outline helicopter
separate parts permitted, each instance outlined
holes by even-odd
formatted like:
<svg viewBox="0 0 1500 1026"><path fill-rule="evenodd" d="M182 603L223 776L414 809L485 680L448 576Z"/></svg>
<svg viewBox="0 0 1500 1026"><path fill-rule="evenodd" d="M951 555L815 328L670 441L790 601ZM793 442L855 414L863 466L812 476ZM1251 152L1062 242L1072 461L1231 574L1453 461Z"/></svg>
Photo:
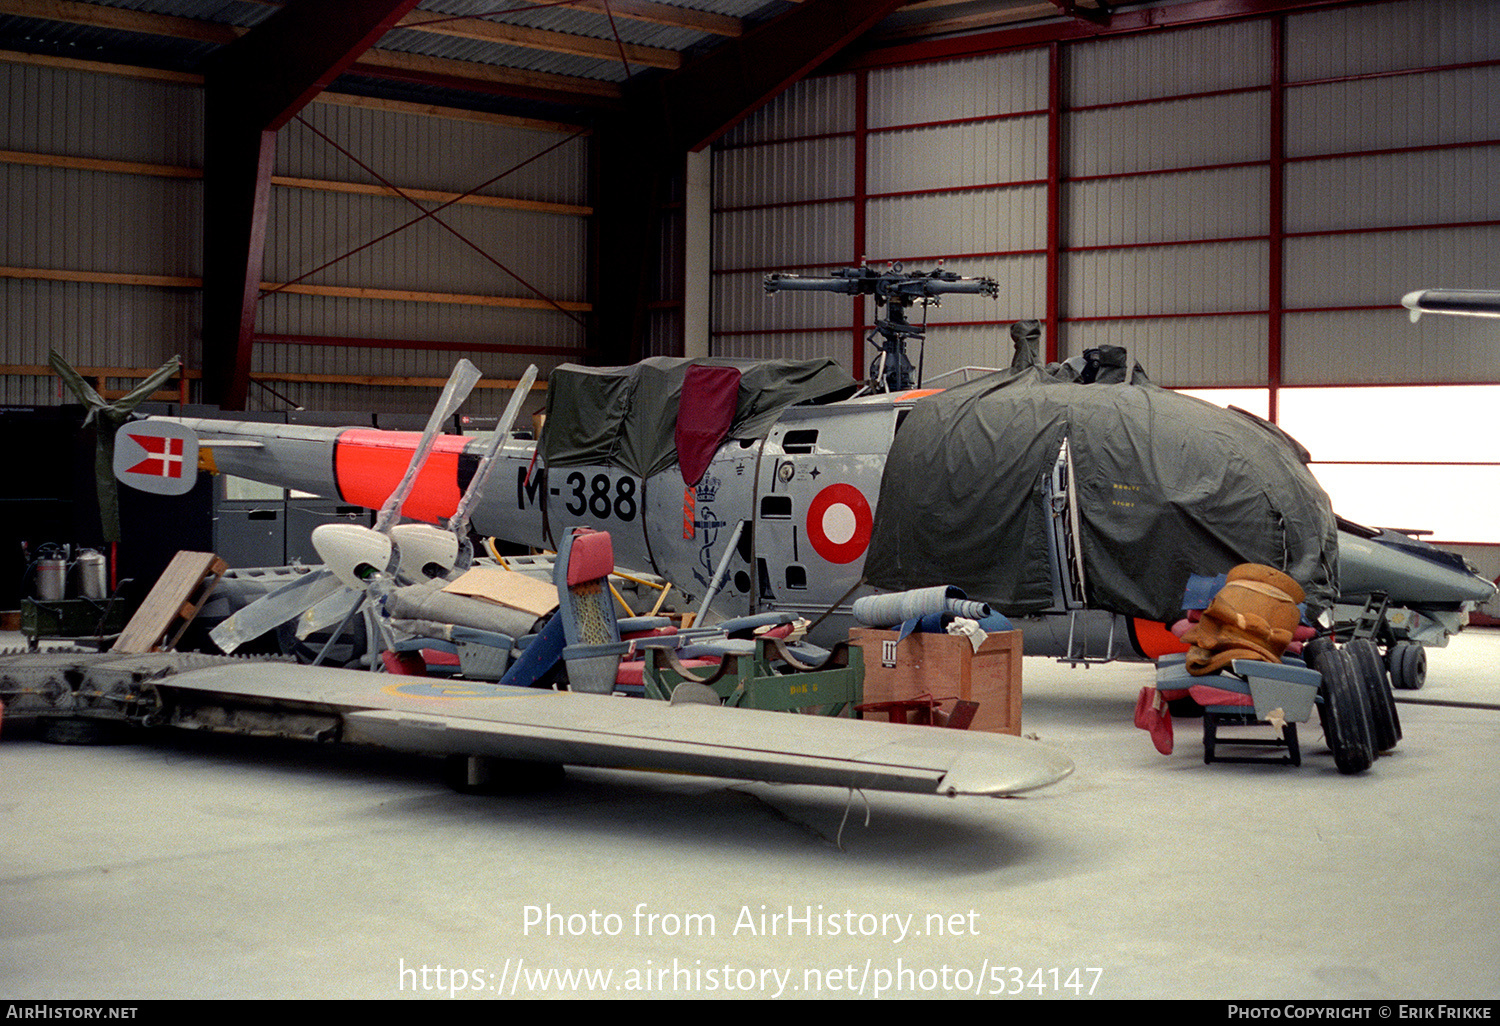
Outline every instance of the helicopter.
<svg viewBox="0 0 1500 1026"><path fill-rule="evenodd" d="M489 448L488 482L469 512L475 532L518 545L554 550L562 533L582 524L612 533L618 565L670 580L702 618L786 611L811 621L810 640L829 644L853 626L852 603L864 594L937 584L956 585L1017 621L1028 652L1076 663L1152 658L1183 648L1165 627L1187 607L1190 588L1246 561L1278 567L1306 587L1309 616L1332 626L1354 619L1375 595L1384 605L1380 636L1396 687L1419 687L1426 676L1420 645L1442 644L1495 589L1455 557L1420 541L1339 522L1297 442L1252 414L1217 407L1153 385L1129 353L1109 347L1048 369L1035 364L1036 322L1014 325L1014 365L946 389L920 388L903 347L923 332L903 311L957 293L994 296L995 282L945 271L911 272L850 267L826 276L769 275L765 288L873 295L889 313L877 321L879 354L863 386L833 362L653 358L627 368L557 367L551 375L542 437L438 435L399 512L430 524L450 518ZM218 471L379 509L398 487L418 440L415 433L177 418L161 421L209 448Z"/></svg>

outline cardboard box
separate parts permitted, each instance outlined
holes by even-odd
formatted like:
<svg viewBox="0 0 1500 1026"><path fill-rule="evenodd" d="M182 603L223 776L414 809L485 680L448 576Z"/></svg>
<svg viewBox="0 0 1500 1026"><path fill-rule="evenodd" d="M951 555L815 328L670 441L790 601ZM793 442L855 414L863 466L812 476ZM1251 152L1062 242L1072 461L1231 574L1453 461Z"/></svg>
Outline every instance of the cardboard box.
<svg viewBox="0 0 1500 1026"><path fill-rule="evenodd" d="M896 631L856 628L850 631L850 643L862 647L864 659L864 704L928 696L939 699L959 699L977 702L979 707L970 729L1019 735L1021 731L1022 636L1020 630L990 633L977 652L967 638L940 634L913 633L898 644Z"/></svg>

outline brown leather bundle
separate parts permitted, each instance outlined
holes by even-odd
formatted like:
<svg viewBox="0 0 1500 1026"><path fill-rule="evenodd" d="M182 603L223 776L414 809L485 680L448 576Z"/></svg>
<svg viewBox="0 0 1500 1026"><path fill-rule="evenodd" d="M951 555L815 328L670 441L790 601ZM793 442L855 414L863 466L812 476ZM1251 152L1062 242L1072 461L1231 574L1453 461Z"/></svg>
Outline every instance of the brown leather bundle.
<svg viewBox="0 0 1500 1026"><path fill-rule="evenodd" d="M1297 604L1305 598L1302 588L1287 575L1271 567L1257 564L1242 564L1228 571L1226 584L1214 598L1198 623L1181 638L1192 647L1186 658L1187 669L1195 676L1217 672L1235 659L1251 659L1278 663L1300 621Z"/></svg>

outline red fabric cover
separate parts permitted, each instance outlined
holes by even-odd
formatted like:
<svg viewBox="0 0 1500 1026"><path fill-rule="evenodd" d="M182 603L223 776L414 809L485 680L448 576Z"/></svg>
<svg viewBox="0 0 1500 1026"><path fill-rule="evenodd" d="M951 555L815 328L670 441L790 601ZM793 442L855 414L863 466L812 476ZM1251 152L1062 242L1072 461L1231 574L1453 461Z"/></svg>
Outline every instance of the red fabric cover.
<svg viewBox="0 0 1500 1026"><path fill-rule="evenodd" d="M570 549L566 583L571 587L585 582L603 579L613 572L614 566L611 537L607 532L598 532L585 529L577 529Z"/></svg>
<svg viewBox="0 0 1500 1026"><path fill-rule="evenodd" d="M1214 706L1248 706L1253 707L1254 701L1251 695L1222 689L1206 685L1194 685L1189 688L1190 695L1201 705L1205 707Z"/></svg>
<svg viewBox="0 0 1500 1026"><path fill-rule="evenodd" d="M1157 689L1147 686L1139 691L1134 717L1135 726L1150 732L1154 745L1162 755L1171 755L1174 748L1174 735L1172 719L1164 697Z"/></svg>
<svg viewBox="0 0 1500 1026"><path fill-rule="evenodd" d="M690 367L685 377L679 404L675 435L679 466L686 486L695 485L703 476L715 452L729 431L737 408L740 373L738 368L695 365Z"/></svg>
<svg viewBox="0 0 1500 1026"><path fill-rule="evenodd" d="M414 652L398 653L388 650L381 652L381 660L388 674L425 676L426 665L420 653Z"/></svg>

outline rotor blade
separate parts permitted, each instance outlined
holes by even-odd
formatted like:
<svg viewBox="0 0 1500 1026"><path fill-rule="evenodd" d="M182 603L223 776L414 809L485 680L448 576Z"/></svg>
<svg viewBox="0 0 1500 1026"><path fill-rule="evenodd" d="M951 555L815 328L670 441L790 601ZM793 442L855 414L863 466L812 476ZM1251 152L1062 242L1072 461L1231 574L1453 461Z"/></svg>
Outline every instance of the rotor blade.
<svg viewBox="0 0 1500 1026"><path fill-rule="evenodd" d="M473 509L480 500L496 454L513 426L522 406L538 375L538 367L533 364L528 367L517 385L502 416L497 424L491 441L469 485L460 501L450 524L459 543L459 555L455 568L460 572L467 570L472 563L473 555L472 545L468 538L468 525Z"/></svg>
<svg viewBox="0 0 1500 1026"><path fill-rule="evenodd" d="M294 618L341 586L330 570L323 568L306 573L260 597L233 613L210 632L210 637L223 652L231 653L242 644L267 632Z"/></svg>
<svg viewBox="0 0 1500 1026"><path fill-rule="evenodd" d="M376 519L374 529L383 533L399 519L401 509L434 444L443 424L462 404L482 375L467 358L459 361L444 389L401 481L385 502Z"/></svg>
<svg viewBox="0 0 1500 1026"><path fill-rule="evenodd" d="M1412 322L1417 322L1422 313L1433 313L1466 316L1487 317L1500 317L1500 291L1486 290L1426 289L1407 293L1402 299L1402 303L1410 312Z"/></svg>
<svg viewBox="0 0 1500 1026"><path fill-rule="evenodd" d="M352 611L366 600L366 593L341 586L338 590L303 611L298 620L295 630L297 638L304 640L312 634L340 623L348 617Z"/></svg>
<svg viewBox="0 0 1500 1026"><path fill-rule="evenodd" d="M89 410L91 418L98 410L105 409L109 405L87 381L54 350L49 352L49 364L69 388L85 405Z"/></svg>
<svg viewBox="0 0 1500 1026"><path fill-rule="evenodd" d="M146 378L135 388L112 404L112 408L122 414L133 410L158 390L161 385L179 373L181 365L181 356L174 356Z"/></svg>

